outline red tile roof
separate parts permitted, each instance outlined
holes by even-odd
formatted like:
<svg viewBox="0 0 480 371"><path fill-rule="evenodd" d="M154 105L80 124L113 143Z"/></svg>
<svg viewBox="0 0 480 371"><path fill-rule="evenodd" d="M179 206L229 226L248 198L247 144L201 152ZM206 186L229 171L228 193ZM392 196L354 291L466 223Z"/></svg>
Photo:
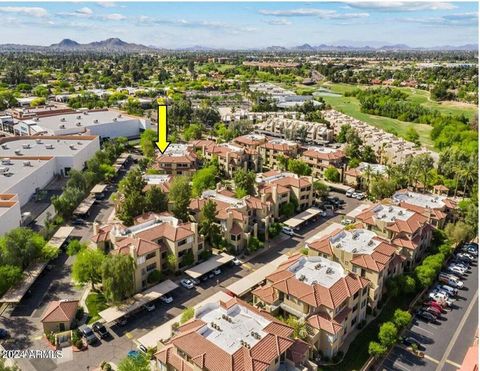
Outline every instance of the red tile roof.
<svg viewBox="0 0 480 371"><path fill-rule="evenodd" d="M41 321L43 323L68 322L72 321L75 317L78 306L79 300L61 300L59 301L52 301L47 308L42 316Z"/></svg>

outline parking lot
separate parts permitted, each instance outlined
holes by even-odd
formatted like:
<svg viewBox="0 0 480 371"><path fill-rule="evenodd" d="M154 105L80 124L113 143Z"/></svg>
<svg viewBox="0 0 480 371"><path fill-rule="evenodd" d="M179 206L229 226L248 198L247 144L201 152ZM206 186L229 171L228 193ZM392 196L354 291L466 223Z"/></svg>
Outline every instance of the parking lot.
<svg viewBox="0 0 480 371"><path fill-rule="evenodd" d="M184 309L195 305L281 255L302 247L305 240L327 227L334 222L340 222L344 215L358 206L362 202L355 199L347 198L342 194L332 193L338 197L345 200L346 204L332 215L320 218L311 222L300 230L292 237L282 234L270 242L269 247L260 251L257 255L253 256L241 266L234 266L222 267L221 274L197 285L190 290L180 286L171 293L174 300L172 304L166 304L157 299L155 311L149 312L143 310L132 316L124 327L106 325L111 336L98 342L86 351L70 354L61 363L51 360L33 360L20 362L21 369L42 371L59 369L80 370L85 370L86 366L95 367L105 360L116 364L127 355L128 351L136 349L136 344L134 340L144 335L165 322L181 314ZM39 324L39 319L45 309L46 300L44 296L50 300L71 297L80 297L83 290L74 288L70 280L69 266L72 258L67 261L62 258L58 260L58 266L35 283L33 298L27 298L5 318L1 320L2 325L12 332L14 338L20 337L25 338L26 343L20 348L41 349L46 348L46 342L42 335ZM91 232L91 225L76 227L75 236L87 238ZM94 220L98 215L97 210L106 216L104 206L100 204L92 209L92 214L87 220ZM18 332L13 330L16 323L24 323L24 330ZM18 344L10 343L4 345L10 349L18 349ZM175 278L176 283L186 276L182 275ZM59 284L52 285L55 279Z"/></svg>
<svg viewBox="0 0 480 371"><path fill-rule="evenodd" d="M415 317L411 328L405 331L405 336L411 336L418 340L424 348L425 358L420 358L407 351L403 345L398 345L392 350L383 364L382 370L397 370L401 371L420 370L442 370L453 371L458 369L462 363L467 350L472 344L478 325L478 265L474 263L464 280L464 288L460 290L452 307L443 314L436 323L428 323Z"/></svg>

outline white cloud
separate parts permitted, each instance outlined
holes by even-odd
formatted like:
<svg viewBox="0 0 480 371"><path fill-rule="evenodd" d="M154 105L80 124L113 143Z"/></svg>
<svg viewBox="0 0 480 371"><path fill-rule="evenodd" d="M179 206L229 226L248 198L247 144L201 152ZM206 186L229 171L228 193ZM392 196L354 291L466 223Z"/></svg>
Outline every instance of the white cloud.
<svg viewBox="0 0 480 371"><path fill-rule="evenodd" d="M288 20L283 18L279 19L273 19L268 21L267 23L271 25L277 25L279 26L290 25L293 23Z"/></svg>
<svg viewBox="0 0 480 371"><path fill-rule="evenodd" d="M0 7L0 13L13 13L26 15L34 17L47 17L48 13L46 9L39 7L14 7L10 6L8 7Z"/></svg>
<svg viewBox="0 0 480 371"><path fill-rule="evenodd" d="M99 1L101 2L97 2L97 6L98 5L104 8L110 8L115 7L118 5L115 2L111 1Z"/></svg>
<svg viewBox="0 0 480 371"><path fill-rule="evenodd" d="M126 19L127 17L121 14L117 13L113 13L104 16L104 19L109 20L118 21Z"/></svg>
<svg viewBox="0 0 480 371"><path fill-rule="evenodd" d="M409 1L361 1L359 2L349 2L348 5L352 8L364 9L371 10L391 12L409 12L427 10L450 10L458 8L454 4L447 2L431 2Z"/></svg>
<svg viewBox="0 0 480 371"><path fill-rule="evenodd" d="M370 15L364 12L360 13L339 13L334 10L317 9L297 8L299 9L283 10L260 10L259 13L265 15L283 17L316 17L324 19L343 19L362 18L367 17Z"/></svg>
<svg viewBox="0 0 480 371"><path fill-rule="evenodd" d="M75 13L82 15L89 16L93 14L93 12L90 8L86 7L83 7L83 8L76 10L75 9Z"/></svg>
<svg viewBox="0 0 480 371"><path fill-rule="evenodd" d="M401 18L398 20L405 22L411 23L415 23L427 25L434 25L457 26L474 26L478 24L478 13L474 12L468 12L466 13L462 13L446 15L438 17L432 17L412 18L414 17Z"/></svg>

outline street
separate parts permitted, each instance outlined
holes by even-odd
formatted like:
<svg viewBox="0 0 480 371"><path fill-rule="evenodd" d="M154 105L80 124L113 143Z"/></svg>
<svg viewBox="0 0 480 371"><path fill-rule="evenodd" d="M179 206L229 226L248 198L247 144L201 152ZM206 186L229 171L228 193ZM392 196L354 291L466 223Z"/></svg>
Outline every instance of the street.
<svg viewBox="0 0 480 371"><path fill-rule="evenodd" d="M412 327L406 331L405 336L411 336L417 339L425 348L425 358L420 358L415 356L400 345L395 346L383 364L382 370L397 370L401 371L420 370L438 371L442 370L453 371L458 369L462 363L468 348L472 344L478 325L478 267L476 263L472 265L471 271L464 280L464 288L460 290L452 308L447 311L436 324L427 323L415 318Z"/></svg>

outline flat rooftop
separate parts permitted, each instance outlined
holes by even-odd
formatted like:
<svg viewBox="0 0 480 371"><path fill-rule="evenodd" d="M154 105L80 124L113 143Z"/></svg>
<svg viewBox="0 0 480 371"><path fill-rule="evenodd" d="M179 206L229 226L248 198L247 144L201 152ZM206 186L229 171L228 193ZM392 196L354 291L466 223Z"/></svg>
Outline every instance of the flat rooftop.
<svg viewBox="0 0 480 371"><path fill-rule="evenodd" d="M335 153L339 151L338 149L329 147L321 146L309 146L308 145L307 150L311 151L315 151L319 153Z"/></svg>
<svg viewBox="0 0 480 371"><path fill-rule="evenodd" d="M166 156L176 157L180 157L184 156L190 152L187 144L170 144L167 149L164 153L163 155Z"/></svg>
<svg viewBox="0 0 480 371"><path fill-rule="evenodd" d="M149 220L145 222L131 226L127 228L121 230L117 230L117 235L123 236L127 236L141 232L150 229L163 223L167 223L175 227L179 226L179 219L169 215L157 215L155 219Z"/></svg>
<svg viewBox="0 0 480 371"><path fill-rule="evenodd" d="M167 174L148 174L143 177L147 184L152 185L157 185L167 183L171 180L172 176Z"/></svg>
<svg viewBox="0 0 480 371"><path fill-rule="evenodd" d="M265 177L263 174L258 174L256 178L256 182L259 183L268 183L285 178L286 177L294 177L295 179L296 175L294 173L286 172L282 172L277 174Z"/></svg>
<svg viewBox="0 0 480 371"><path fill-rule="evenodd" d="M32 125L36 125L42 128L50 130L62 130L81 127L85 127L114 122L124 122L134 120L141 120L138 117L130 116L115 110L107 110L105 111L86 111L50 116L46 116L35 119L23 120L26 124Z"/></svg>
<svg viewBox="0 0 480 371"><path fill-rule="evenodd" d="M373 232L365 229L357 229L350 231L344 230L332 237L330 239L331 244L335 247L350 253L359 254L371 254L374 250L381 242L374 239L377 235Z"/></svg>
<svg viewBox="0 0 480 371"><path fill-rule="evenodd" d="M288 266L288 271L294 273L297 279L307 284L318 284L326 288L330 288L333 285L340 279L346 276L346 273L344 269L340 264L318 256L303 256L296 262L289 267Z"/></svg>
<svg viewBox="0 0 480 371"><path fill-rule="evenodd" d="M268 334L263 329L272 322L260 315L241 305L237 304L228 309L224 308L218 303L207 304L202 307L197 309L195 317L205 322L207 324L196 331L205 338L229 354L233 354L245 344L246 342L251 348Z"/></svg>
<svg viewBox="0 0 480 371"><path fill-rule="evenodd" d="M379 164L372 164L364 162L361 162L357 168L358 170L363 172L364 171L369 167L373 173L382 174L382 175L386 173L387 169L387 166Z"/></svg>
<svg viewBox="0 0 480 371"><path fill-rule="evenodd" d="M294 146L298 144L296 142L285 139L279 138L272 138L268 140L268 144L269 143L277 145L283 145Z"/></svg>
<svg viewBox="0 0 480 371"><path fill-rule="evenodd" d="M37 160L5 159L0 160L0 193L4 193L12 187L20 182L25 178L34 172L41 171L48 162L54 159L46 160ZM0 151L0 157L2 152ZM53 176L53 173L50 175Z"/></svg>
<svg viewBox="0 0 480 371"><path fill-rule="evenodd" d="M218 201L226 203L232 206L239 207L245 206L245 201L243 200L228 196L219 193L214 190L207 190L202 193L202 197L206 199L210 199L212 198Z"/></svg>
<svg viewBox="0 0 480 371"><path fill-rule="evenodd" d="M42 156L63 157L74 156L88 143L92 141L98 141L98 138L86 137L83 139L48 139L48 137L43 137L34 139L25 137L18 137L18 140L10 141L5 143L0 146L0 157L10 157L33 156L35 157Z"/></svg>
<svg viewBox="0 0 480 371"><path fill-rule="evenodd" d="M397 192L393 195L392 199L396 202L406 202L406 203L425 208L429 208L433 209L442 208L445 206L444 199L447 197L437 195L427 194L420 193L407 191L408 192L402 191L404 192Z"/></svg>
<svg viewBox="0 0 480 371"><path fill-rule="evenodd" d="M414 212L406 209L402 207L391 205L384 205L380 204L376 206L371 210L375 213L375 218L384 221L389 222L393 222L396 220L400 220L405 221L414 215Z"/></svg>

